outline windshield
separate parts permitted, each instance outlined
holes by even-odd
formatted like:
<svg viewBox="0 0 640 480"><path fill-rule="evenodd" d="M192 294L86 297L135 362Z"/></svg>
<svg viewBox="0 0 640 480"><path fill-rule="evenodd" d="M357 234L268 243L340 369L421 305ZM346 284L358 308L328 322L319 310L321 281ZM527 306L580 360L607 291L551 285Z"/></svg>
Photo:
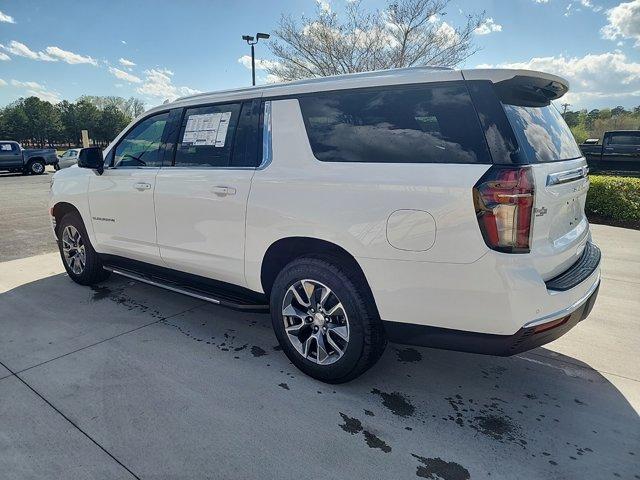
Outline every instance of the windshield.
<svg viewBox="0 0 640 480"><path fill-rule="evenodd" d="M505 111L518 140L519 145L523 150L529 162L534 163L548 162L578 158L582 155L569 128L559 112L552 104L541 107L529 107L503 104Z"/></svg>

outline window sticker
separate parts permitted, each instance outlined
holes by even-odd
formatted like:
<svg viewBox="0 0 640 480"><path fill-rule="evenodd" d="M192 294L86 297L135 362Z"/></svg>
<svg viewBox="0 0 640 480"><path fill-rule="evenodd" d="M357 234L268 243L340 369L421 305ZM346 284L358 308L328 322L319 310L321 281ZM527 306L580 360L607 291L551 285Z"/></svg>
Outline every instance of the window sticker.
<svg viewBox="0 0 640 480"><path fill-rule="evenodd" d="M190 115L187 121L182 141L182 146L207 146L224 147L229 123L231 116L231 112L218 112L214 113L195 115Z"/></svg>

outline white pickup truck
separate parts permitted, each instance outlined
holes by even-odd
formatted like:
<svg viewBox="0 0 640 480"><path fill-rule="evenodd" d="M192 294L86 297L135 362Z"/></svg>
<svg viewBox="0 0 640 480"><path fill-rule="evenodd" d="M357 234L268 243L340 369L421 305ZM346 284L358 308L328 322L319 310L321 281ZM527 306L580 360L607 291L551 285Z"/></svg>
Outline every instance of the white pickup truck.
<svg viewBox="0 0 640 480"><path fill-rule="evenodd" d="M586 162L563 119L551 102L568 92L568 82L554 75L522 70L455 70L440 68L414 68L342 76L196 95L154 108L130 124L104 151L94 148L80 151L78 167L57 171L52 182L50 212L63 263L71 279L86 286L103 281L114 273L221 305L244 310L270 311L276 336L289 359L304 372L326 382L345 382L361 374L379 359L387 340L488 354L511 355L553 341L587 317L596 298L600 280L600 251L592 241L583 206L589 185Z"/></svg>

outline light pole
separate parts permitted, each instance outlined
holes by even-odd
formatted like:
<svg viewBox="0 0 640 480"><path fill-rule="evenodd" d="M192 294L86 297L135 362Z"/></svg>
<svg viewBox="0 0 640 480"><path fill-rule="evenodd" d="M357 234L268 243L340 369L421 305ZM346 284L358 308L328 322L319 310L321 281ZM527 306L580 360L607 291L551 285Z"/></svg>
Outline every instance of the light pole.
<svg viewBox="0 0 640 480"><path fill-rule="evenodd" d="M255 56L254 45L257 44L260 39L268 39L271 35L264 33L257 33L255 37L247 35L243 35L242 38L244 40L251 46L251 58L252 80L252 85L255 86Z"/></svg>

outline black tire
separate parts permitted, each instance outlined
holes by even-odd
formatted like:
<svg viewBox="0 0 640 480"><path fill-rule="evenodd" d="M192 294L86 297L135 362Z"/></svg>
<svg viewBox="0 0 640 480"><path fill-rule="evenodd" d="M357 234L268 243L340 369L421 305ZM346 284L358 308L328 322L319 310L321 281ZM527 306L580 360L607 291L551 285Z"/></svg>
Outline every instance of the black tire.
<svg viewBox="0 0 640 480"><path fill-rule="evenodd" d="M323 382L336 384L347 382L359 376L375 364L382 354L386 345L386 339L381 321L378 316L371 294L360 275L343 265L337 257L320 255L299 258L286 265L276 278L270 296L270 305L273 327L277 338L284 352L292 363L304 373ZM304 279L313 280L325 285L335 293L344 307L347 314L349 326L349 339L342 356L332 364L322 365L305 357L294 347L285 330L284 319L282 312L285 296L291 286Z"/></svg>
<svg viewBox="0 0 640 480"><path fill-rule="evenodd" d="M89 286L104 281L110 276L110 272L104 269L99 257L93 248L88 237L83 221L77 213L73 212L65 215L57 228L58 232L58 244L62 262L70 278L75 282L81 285ZM65 230L69 226L73 227L80 234L82 245L84 246L85 260L84 266L80 272L75 272L68 263L63 250L63 237Z"/></svg>
<svg viewBox="0 0 640 480"><path fill-rule="evenodd" d="M45 173L45 165L44 161L40 160L33 160L29 162L27 169L30 174L37 175L41 175Z"/></svg>

